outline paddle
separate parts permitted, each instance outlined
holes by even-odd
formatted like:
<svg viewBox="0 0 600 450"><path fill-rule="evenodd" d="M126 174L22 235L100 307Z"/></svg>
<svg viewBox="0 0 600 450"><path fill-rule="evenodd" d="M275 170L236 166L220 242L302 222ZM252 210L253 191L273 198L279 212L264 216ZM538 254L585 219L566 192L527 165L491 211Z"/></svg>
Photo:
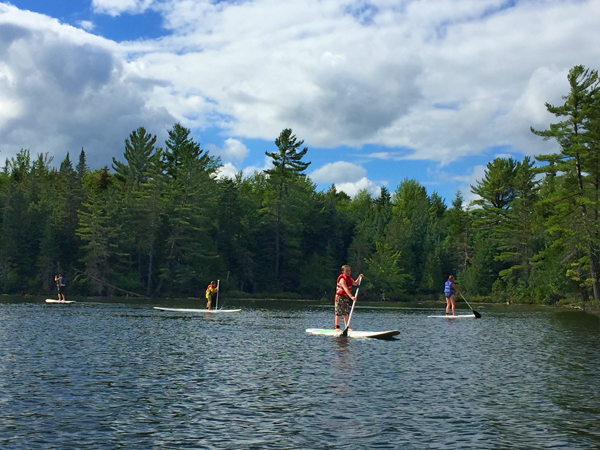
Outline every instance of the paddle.
<svg viewBox="0 0 600 450"><path fill-rule="evenodd" d="M467 304L471 310L472 312L475 316L475 318L480 318L482 317L481 314L474 310L462 294L461 292L460 294L463 299Z"/></svg>
<svg viewBox="0 0 600 450"><path fill-rule="evenodd" d="M216 304L215 309L218 309L218 300L219 294L220 280L218 280L217 285L217 291Z"/></svg>
<svg viewBox="0 0 600 450"><path fill-rule="evenodd" d="M355 298L352 304L351 310L349 316L348 323L347 323L345 328L342 333L341 336L346 337L348 336L348 332L350 323L352 316L353 310L355 305L359 290L358 286L355 294ZM362 276L359 280L358 285L359 287L362 280Z"/></svg>

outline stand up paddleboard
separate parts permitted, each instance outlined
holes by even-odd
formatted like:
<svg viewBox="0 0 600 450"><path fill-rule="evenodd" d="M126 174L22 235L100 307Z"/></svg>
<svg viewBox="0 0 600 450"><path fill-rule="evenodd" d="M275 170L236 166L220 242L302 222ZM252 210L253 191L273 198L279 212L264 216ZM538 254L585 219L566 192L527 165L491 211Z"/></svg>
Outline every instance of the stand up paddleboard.
<svg viewBox="0 0 600 450"><path fill-rule="evenodd" d="M468 315L454 315L456 316L448 315L431 315L427 317L429 318L441 318L450 319L469 318L476 318L475 314L472 314Z"/></svg>
<svg viewBox="0 0 600 450"><path fill-rule="evenodd" d="M75 303L75 301L67 300L66 300L47 299L44 301L47 303L51 303L66 304Z"/></svg>
<svg viewBox="0 0 600 450"><path fill-rule="evenodd" d="M360 338L390 339L399 334L400 334L400 330L390 330L386 331L377 332L369 331L348 331L347 337ZM322 329L314 329L310 328L305 331L310 334L319 335L338 337L342 335L342 330Z"/></svg>
<svg viewBox="0 0 600 450"><path fill-rule="evenodd" d="M203 313L227 313L238 312L242 309L210 309L212 310L204 309L195 309L175 308L157 307L153 308L161 311L180 312Z"/></svg>

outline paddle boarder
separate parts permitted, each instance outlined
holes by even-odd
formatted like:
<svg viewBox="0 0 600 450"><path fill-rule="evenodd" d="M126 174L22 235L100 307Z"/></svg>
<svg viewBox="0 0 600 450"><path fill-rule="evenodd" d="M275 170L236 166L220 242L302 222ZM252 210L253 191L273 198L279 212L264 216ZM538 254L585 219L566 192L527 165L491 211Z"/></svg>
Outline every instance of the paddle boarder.
<svg viewBox="0 0 600 450"><path fill-rule="evenodd" d="M456 278L452 275L450 275L447 280L444 284L444 293L447 304L446 307L446 315L449 315L450 308L452 311L452 315L455 316L455 293L457 290L462 296L462 293L457 287L454 282Z"/></svg>
<svg viewBox="0 0 600 450"><path fill-rule="evenodd" d="M334 327L335 331L341 331L339 323L342 316L343 316L345 325L347 326L349 319L351 301L355 301L356 297L352 294L351 290L352 286L356 286L363 277L365 275L361 274L354 280L351 276L351 268L347 265L343 265L341 268L341 274L338 276L336 284L335 307L335 316Z"/></svg>
<svg viewBox="0 0 600 450"><path fill-rule="evenodd" d="M64 277L60 274L56 274L54 279L56 283L57 287L58 297L58 301L65 301L66 285L66 281Z"/></svg>
<svg viewBox="0 0 600 450"><path fill-rule="evenodd" d="M211 281L209 285L207 286L206 291L206 301L207 299L206 309L211 310L212 300L215 294L217 293L218 289L217 283L215 281Z"/></svg>

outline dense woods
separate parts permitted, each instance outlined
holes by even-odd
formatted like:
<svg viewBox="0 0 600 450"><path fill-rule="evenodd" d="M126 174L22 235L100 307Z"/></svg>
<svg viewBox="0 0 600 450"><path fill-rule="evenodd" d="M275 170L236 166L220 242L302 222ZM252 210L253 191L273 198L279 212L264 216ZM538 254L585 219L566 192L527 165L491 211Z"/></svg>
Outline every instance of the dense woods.
<svg viewBox="0 0 600 450"><path fill-rule="evenodd" d="M125 141L123 161L113 160L112 167L88 168L84 148L73 162L68 154L57 170L48 154L33 156L26 148L7 160L0 177L0 293L51 293L55 272L67 276L70 295L199 296L209 280L218 278L229 293L295 294L312 298L331 297L340 265L350 263L355 274L366 273L362 297L374 300L409 300L441 295L448 274L455 274L462 292L496 299L551 304L564 297L583 300L599 299L600 201L600 107L598 73L577 65L568 74L569 90L562 105L545 105L557 120L546 130L532 130L539 138L557 140L560 152L521 160L500 157L488 163L484 177L471 187L480 198L468 206L459 191L448 206L436 192L429 193L417 180L405 179L391 192L384 188L376 199L364 191L351 198L332 187L320 192L306 174L310 152L289 128L280 132L269 155L274 168L248 177L217 178L220 160L208 154L181 124L174 124L163 147L143 126L132 132Z"/></svg>

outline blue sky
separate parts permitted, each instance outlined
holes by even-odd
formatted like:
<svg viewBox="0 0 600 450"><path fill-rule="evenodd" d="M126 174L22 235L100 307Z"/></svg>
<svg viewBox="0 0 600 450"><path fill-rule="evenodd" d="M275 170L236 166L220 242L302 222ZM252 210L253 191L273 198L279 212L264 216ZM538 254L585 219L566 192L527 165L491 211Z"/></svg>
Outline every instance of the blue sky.
<svg viewBox="0 0 600 450"><path fill-rule="evenodd" d="M600 0L260 0L237 1L131 0L0 0L0 157L3 161L25 147L35 154L48 152L58 165L68 151L74 159L84 147L91 167L110 166L113 157L122 158L125 138L141 125L164 142L167 132L177 121L188 127L204 149L223 158L222 177L243 171L246 175L269 166L264 151L274 151L274 141L283 128L290 128L309 148L306 159L312 162L307 171L320 190L332 184L351 195L364 188L376 196L383 185L393 192L404 178L415 178L430 192L437 191L449 205L459 189L467 201L474 199L468 187L483 176L485 164L496 157L535 155L554 152L557 144L534 137L528 128L544 129L556 119L546 112L544 102L557 104L568 90L566 75L575 64L597 69L600 58Z"/></svg>

